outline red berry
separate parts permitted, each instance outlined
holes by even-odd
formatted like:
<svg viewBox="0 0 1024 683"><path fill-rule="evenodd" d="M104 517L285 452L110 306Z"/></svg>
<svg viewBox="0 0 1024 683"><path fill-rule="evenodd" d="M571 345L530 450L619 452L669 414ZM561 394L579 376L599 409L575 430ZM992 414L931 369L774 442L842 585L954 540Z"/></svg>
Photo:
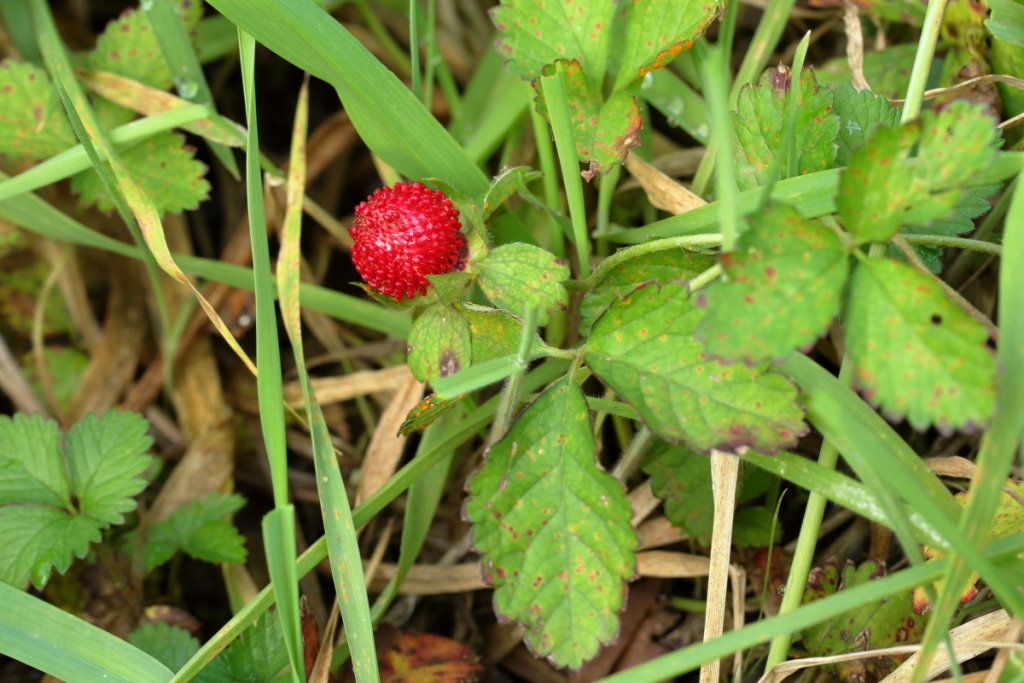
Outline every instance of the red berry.
<svg viewBox="0 0 1024 683"><path fill-rule="evenodd" d="M425 293L430 284L425 276L450 272L459 265L465 242L460 232L459 213L442 191L429 189L420 182L398 184L380 189L355 208L355 220L350 230L354 243L350 251L355 267L365 282L384 295L399 299L411 298Z"/></svg>

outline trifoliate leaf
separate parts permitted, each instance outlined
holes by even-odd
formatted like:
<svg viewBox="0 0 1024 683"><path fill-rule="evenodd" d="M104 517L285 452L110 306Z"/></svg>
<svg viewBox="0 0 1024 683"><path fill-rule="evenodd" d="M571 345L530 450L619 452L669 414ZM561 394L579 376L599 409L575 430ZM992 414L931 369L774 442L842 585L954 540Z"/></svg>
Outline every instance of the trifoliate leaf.
<svg viewBox="0 0 1024 683"><path fill-rule="evenodd" d="M641 286L613 304L595 324L583 357L588 366L637 411L646 425L659 436L673 443L683 442L700 451L718 449L731 452L745 445L767 454L796 443L797 438L807 431L794 387L787 379L768 370L767 364L753 367L713 360L705 346L693 334L703 315L688 295L685 285L672 284Z"/></svg>
<svg viewBox="0 0 1024 683"><path fill-rule="evenodd" d="M748 190L766 184L770 167L777 156L784 153L785 123L787 119L787 101L791 86L791 72L786 66L766 69L756 84L746 84L741 90L733 118L736 136L734 149L739 190ZM832 168L836 153L836 138L839 128L839 120L832 109L832 93L830 89L818 86L814 70L809 67L802 71L799 86L795 142L798 176Z"/></svg>
<svg viewBox="0 0 1024 683"><path fill-rule="evenodd" d="M835 160L835 166L845 166L852 152L862 147L879 126L894 128L899 125L901 114L899 109L891 105L885 97L873 95L869 90L858 91L848 83L834 90L833 99L834 111L841 121L836 142L838 147Z"/></svg>
<svg viewBox="0 0 1024 683"><path fill-rule="evenodd" d="M408 337L408 364L413 375L420 381L430 381L453 374L470 365L472 360L470 329L462 311L458 308L437 304L425 308L415 321Z"/></svg>
<svg viewBox="0 0 1024 683"><path fill-rule="evenodd" d="M637 538L629 524L630 508L622 486L596 464L594 439L585 397L572 378L564 378L545 391L524 413L505 437L489 450L485 463L470 480L466 516L473 524L473 542L483 556L485 580L495 587L494 604L499 616L520 621L526 628L526 642L534 652L550 658L556 665L577 668L618 633L618 615L623 603L625 584L634 575Z"/></svg>
<svg viewBox="0 0 1024 683"><path fill-rule="evenodd" d="M222 651L195 675L194 680L198 683L270 683L278 679L278 674L288 665L288 657L280 627L279 620L276 613L266 613L256 622L242 633L227 649Z"/></svg>
<svg viewBox="0 0 1024 683"><path fill-rule="evenodd" d="M180 670L199 649L199 642L187 630L164 623L143 624L129 634L128 642L156 659L174 673Z"/></svg>
<svg viewBox="0 0 1024 683"><path fill-rule="evenodd" d="M829 657L847 653L878 649L919 642L923 635L927 619L913 613L910 591L904 591L890 597L860 605L803 631L802 636L804 647L811 656ZM841 580L834 557L822 567L812 570L803 598L805 604L885 576L884 566L870 560L855 568L852 562L846 564ZM906 656L872 657L826 665L827 669L840 676L844 683L859 683L884 679Z"/></svg>
<svg viewBox="0 0 1024 683"><path fill-rule="evenodd" d="M673 249L642 255L628 260L613 269L592 289L585 295L580 306L580 331L584 336L588 335L596 320L616 298L624 295L636 288L641 283L653 280L664 283L672 281L687 281L714 265L713 257L682 249Z"/></svg>
<svg viewBox="0 0 1024 683"><path fill-rule="evenodd" d="M663 66L692 46L724 8L725 3L719 0L635 0L629 4L625 34L625 42L621 68L615 83L615 89L624 88L651 72Z"/></svg>
<svg viewBox="0 0 1024 683"><path fill-rule="evenodd" d="M911 226L902 228L902 234L925 234L947 236L961 235L975 229L973 220L988 212L992 205L986 200L1002 189L1002 183L993 184L970 187L964 191L959 202L947 217L935 220L926 226ZM930 271L936 273L941 271L944 248L938 246L917 244L913 247ZM897 247L890 245L889 256L902 260L904 257Z"/></svg>
<svg viewBox="0 0 1024 683"><path fill-rule="evenodd" d="M671 446L660 440L641 466L650 477L654 494L665 501L665 514L673 526L690 535L698 544L709 546L713 529L714 501L712 487L710 459L683 446ZM749 510L765 510L769 524L764 528L762 513L737 512L734 523L733 541L739 545L759 546L770 536L772 513L761 506ZM738 503L751 500L764 492L766 481L758 468L744 468L737 494Z"/></svg>
<svg viewBox="0 0 1024 683"><path fill-rule="evenodd" d="M987 331L950 300L935 281L906 264L882 258L867 260L859 265L854 274L847 320L847 350L854 364L854 375L866 398L881 407L890 419L906 418L916 430L933 425L945 433L958 429L970 431L985 427L992 415L995 404L995 364L992 353L986 345Z"/></svg>
<svg viewBox="0 0 1024 683"><path fill-rule="evenodd" d="M837 205L840 218L845 227L862 242L886 241L903 225L924 226L948 216L961 199L963 189L975 174L993 159L999 132L981 107L975 108L963 102L955 102L939 115L927 110L921 119L909 122L897 129L879 128L866 145L852 154L841 177ZM916 148L918 153L912 159L909 154Z"/></svg>
<svg viewBox="0 0 1024 683"><path fill-rule="evenodd" d="M540 325L547 325L548 313L555 310L566 310L568 303L568 295L561 282L569 278L569 268L564 262L545 250L531 245L515 243L497 247L476 264L479 275L479 284L484 293L495 306L520 316L534 297L542 309L538 320Z"/></svg>
<svg viewBox="0 0 1024 683"><path fill-rule="evenodd" d="M504 67L527 80L536 80L544 67L561 59L576 60L592 83L602 84L607 62L611 23L616 3L612 0L561 0L554 2L547 0L505 0L490 12L497 27L505 36L495 45L499 52L508 58Z"/></svg>
<svg viewBox="0 0 1024 683"><path fill-rule="evenodd" d="M210 185L204 177L207 169L205 165L194 158L195 149L186 145L182 136L167 131L156 135L120 154L120 159L141 188L153 201L161 213L168 211L175 212L194 208L209 195ZM97 173L91 169L72 177L72 189L79 194L81 203L86 206L96 205L101 211L110 212L114 207Z"/></svg>
<svg viewBox="0 0 1024 683"><path fill-rule="evenodd" d="M245 499L237 494L222 495L214 493L203 500L195 500L176 509L167 519L154 523L150 528L143 550L143 559L148 570L168 561L180 550L197 559L209 562L241 563L245 560L246 554L243 538L232 524L223 518L244 507Z"/></svg>
<svg viewBox="0 0 1024 683"><path fill-rule="evenodd" d="M773 204L752 219L751 228L740 236L733 252L720 257L729 280L712 283L697 294L696 305L708 309L697 331L714 355L729 361L741 360L753 362L782 357L794 349L812 345L839 311L841 293L849 271L849 256L837 234L818 221L804 219L795 208L784 204Z"/></svg>
<svg viewBox="0 0 1024 683"><path fill-rule="evenodd" d="M18 413L12 418L0 415L0 544L5 550L0 556L0 580L20 588L30 576L39 589L45 584L53 567L65 572L74 557L83 557L92 542L100 540L100 529L123 521L123 514L135 508L133 497L147 485L140 476L151 460L143 454L151 446L146 419L133 412L108 412L102 418L90 413L66 434L66 446L62 451L56 422Z"/></svg>
<svg viewBox="0 0 1024 683"><path fill-rule="evenodd" d="M0 109L0 153L16 159L42 160L63 151L78 142L69 122L57 91L50 81L46 71L30 63L21 63L5 58L0 64L0 92L3 98L3 105Z"/></svg>
<svg viewBox="0 0 1024 683"><path fill-rule="evenodd" d="M579 161L589 167L581 174L589 181L595 174L607 174L614 164L621 163L630 149L640 144L639 132L642 126L642 117L637 99L627 91L621 90L613 92L606 101L601 94L600 81L596 87L576 60L562 60L544 69L544 76L550 76L561 70L565 74L569 103L572 114L573 134ZM536 101L538 112L548 118L547 105L543 97L539 96Z"/></svg>

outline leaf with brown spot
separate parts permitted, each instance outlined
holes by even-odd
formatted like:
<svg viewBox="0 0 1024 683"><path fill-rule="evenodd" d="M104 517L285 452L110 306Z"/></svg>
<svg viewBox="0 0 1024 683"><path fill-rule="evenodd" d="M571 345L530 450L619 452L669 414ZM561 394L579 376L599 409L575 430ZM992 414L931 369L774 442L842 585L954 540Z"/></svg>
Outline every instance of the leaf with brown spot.
<svg viewBox="0 0 1024 683"><path fill-rule="evenodd" d="M478 663L472 650L460 642L437 635L406 632L396 637L379 657L381 683L473 683L484 668Z"/></svg>
<svg viewBox="0 0 1024 683"><path fill-rule="evenodd" d="M21 63L7 58L0 63L0 98L4 102L0 112L0 153L16 159L41 160L61 152L77 143L77 139L68 120L56 89L52 84L46 71L30 63Z"/></svg>
<svg viewBox="0 0 1024 683"><path fill-rule="evenodd" d="M529 406L505 437L490 449L484 463L469 481L465 515L473 524L473 543L483 557L485 580L495 587L494 604L499 615L521 622L526 628L525 640L535 653L549 657L556 665L576 668L596 654L601 645L615 638L627 580L634 576L637 537L629 522L631 511L623 486L600 468L594 457L596 448L585 396L570 376L552 385Z"/></svg>
<svg viewBox="0 0 1024 683"><path fill-rule="evenodd" d="M471 345L469 325L460 309L440 304L425 307L414 322L408 338L408 364L413 375L420 381L429 381L452 374L471 364Z"/></svg>
<svg viewBox="0 0 1024 683"><path fill-rule="evenodd" d="M487 256L476 264L481 289L494 305L516 315L521 315L532 298L540 304L541 312L538 320L540 325L547 325L548 313L556 310L566 310L568 303L568 296L562 282L569 278L570 273L567 265L552 254L537 246L519 243L501 245L491 251Z"/></svg>

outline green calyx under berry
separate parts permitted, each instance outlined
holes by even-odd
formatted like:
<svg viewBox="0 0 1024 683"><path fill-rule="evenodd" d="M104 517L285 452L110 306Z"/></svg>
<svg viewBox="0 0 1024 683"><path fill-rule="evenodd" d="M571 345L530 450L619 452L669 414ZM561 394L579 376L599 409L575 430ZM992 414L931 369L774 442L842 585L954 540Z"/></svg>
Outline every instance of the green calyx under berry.
<svg viewBox="0 0 1024 683"><path fill-rule="evenodd" d="M421 183L400 183L380 189L355 208L355 220L350 232L354 242L351 253L354 265L365 283L382 294L397 299L405 299L423 295L431 285L426 276L459 270L464 260L465 240L460 231L459 212L441 191L428 188Z"/></svg>

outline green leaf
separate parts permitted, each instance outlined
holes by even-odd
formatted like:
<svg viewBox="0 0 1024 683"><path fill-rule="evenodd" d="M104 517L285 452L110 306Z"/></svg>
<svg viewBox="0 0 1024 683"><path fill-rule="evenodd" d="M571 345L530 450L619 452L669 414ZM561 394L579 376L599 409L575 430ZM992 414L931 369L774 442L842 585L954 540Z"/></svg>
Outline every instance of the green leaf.
<svg viewBox="0 0 1024 683"><path fill-rule="evenodd" d="M242 508L245 504L245 498L236 494L225 495L213 493L203 500L195 500L176 509L167 519L154 523L151 527L143 549L143 559L148 570L168 561L180 550L197 559L209 562L222 562L237 563L244 562L246 555L243 538L234 526L223 518Z"/></svg>
<svg viewBox="0 0 1024 683"><path fill-rule="evenodd" d="M781 540L782 528L781 524L775 522L774 511L763 506L757 506L736 511L735 515L732 542L737 545L755 548L766 547ZM772 531L774 526L775 533L773 538Z"/></svg>
<svg viewBox="0 0 1024 683"><path fill-rule="evenodd" d="M730 451L746 446L770 453L794 443L806 431L795 388L782 376L767 370L767 364L754 367L711 360L704 346L693 334L703 315L688 295L684 284L641 285L622 300L615 302L594 326L583 357L589 367L637 410L645 424L662 438L674 443L683 442L700 451L715 449Z"/></svg>
<svg viewBox="0 0 1024 683"><path fill-rule="evenodd" d="M515 314L521 314L532 299L536 299L542 310L538 320L540 325L547 325L548 313L554 310L566 310L568 305L568 295L561 282L569 278L570 272L565 262L540 247L518 243L498 246L475 265L480 277L479 284L484 293L495 306Z"/></svg>
<svg viewBox="0 0 1024 683"><path fill-rule="evenodd" d="M54 155L76 145L77 139L68 120L58 94L50 81L46 71L29 63L21 63L6 58L0 64L0 91L3 95L4 104L0 111L0 153L16 159L40 160Z"/></svg>
<svg viewBox="0 0 1024 683"><path fill-rule="evenodd" d="M183 136L170 132L163 132L121 153L120 157L131 175L154 203L161 214L168 211L179 212L184 209L192 209L209 196L210 185L204 176L208 167L194 158L195 149L185 144ZM114 207L97 173L93 169L76 175L72 179L72 189L79 194L83 206L96 205L101 211L110 212Z"/></svg>
<svg viewBox="0 0 1024 683"><path fill-rule="evenodd" d="M463 272L453 272L444 274L426 275L427 280L432 284L438 298L443 305L450 306L458 300L467 296L466 291L475 279L475 274Z"/></svg>
<svg viewBox="0 0 1024 683"><path fill-rule="evenodd" d="M89 67L94 70L106 71L130 78L149 86L162 90L170 88L172 84L172 76L148 17L146 13L137 9L128 9L117 19L108 23L104 31L97 40L95 50L89 55Z"/></svg>
<svg viewBox="0 0 1024 683"><path fill-rule="evenodd" d="M46 345L43 349L44 360L49 371L54 394L60 408L66 412L72 396L76 390L90 362L90 357L85 353L73 347ZM38 369L32 358L32 354L28 354L24 363L23 372L39 396L45 395L38 374Z"/></svg>
<svg viewBox="0 0 1024 683"><path fill-rule="evenodd" d="M1024 48L1024 4L1017 0L989 0L987 4L992 11L991 16L985 23L986 27L990 30L994 38Z"/></svg>
<svg viewBox="0 0 1024 683"><path fill-rule="evenodd" d="M66 434L66 449L62 452L56 423L18 413L12 418L0 416L0 546L6 550L0 554L0 580L20 588L30 577L37 588L44 586L53 567L62 572L66 570L74 557L84 557L92 542L100 541L100 529L123 521L123 513L135 508L133 497L147 485L140 476L151 460L144 453L151 444L146 420L134 412L108 412L101 418L91 413Z"/></svg>
<svg viewBox="0 0 1024 683"><path fill-rule="evenodd" d="M150 463L150 457L144 454L153 443L147 433L150 423L137 413L129 411L122 412L108 411L101 418L91 412L67 432L65 452L72 488L78 500L77 504L81 513L105 525L120 524L124 521L123 514L136 509L136 502L131 498L144 489L147 483L140 476Z"/></svg>
<svg viewBox="0 0 1024 683"><path fill-rule="evenodd" d="M673 249L640 255L624 262L605 275L598 284L585 295L580 306L580 331L584 336L588 335L596 320L616 298L627 294L643 282L654 280L663 283L674 281L687 281L716 264L713 257L684 249Z"/></svg>
<svg viewBox="0 0 1024 683"><path fill-rule="evenodd" d="M606 101L602 96L600 87L594 85L578 62L574 60L561 60L543 70L544 76L552 76L559 70L565 74L569 103L572 113L573 135L579 160L589 167L581 174L589 181L596 174L606 174L614 164L621 163L630 149L640 144L639 132L643 124L642 117L637 99L627 91L621 90L612 93ZM536 103L538 112L550 119L544 96L538 96Z"/></svg>
<svg viewBox="0 0 1024 683"><path fill-rule="evenodd" d="M835 160L835 166L845 166L852 152L862 147L878 127L883 126L893 129L899 125L901 113L899 109L890 105L885 97L873 95L869 90L859 91L849 84L845 84L834 91L833 97L834 111L841 121L836 142L838 147Z"/></svg>
<svg viewBox="0 0 1024 683"><path fill-rule="evenodd" d="M1024 45L1018 45L993 37L991 45L991 64L993 73L1015 76L1019 78L1024 74ZM1004 110L1009 118L1024 113L1024 91L1004 83L996 83L996 87L1003 105ZM1024 29L1020 32L1024 35Z"/></svg>
<svg viewBox="0 0 1024 683"><path fill-rule="evenodd" d="M892 45L881 51L864 54L864 74L874 93L886 98L897 99L905 97L914 63L918 44L912 42ZM825 63L820 72L822 81L834 87L852 82L848 58L844 56ZM934 60L933 64L938 66L941 60Z"/></svg>
<svg viewBox="0 0 1024 683"><path fill-rule="evenodd" d="M802 634L803 643L810 656L829 657L857 651L872 650L920 642L928 618L914 613L911 591L902 591L886 599L870 601L804 630ZM868 561L855 568L852 562L848 562L840 578L836 562L834 557L822 567L812 570L802 602L808 603L885 576L884 564ZM841 676L844 681L881 680L897 666L905 657L874 657L826 665L826 669Z"/></svg>
<svg viewBox="0 0 1024 683"><path fill-rule="evenodd" d="M541 177L543 174L526 166L519 166L504 169L492 179L490 186L482 201L484 220L488 219L508 198L512 196L520 185L525 185Z"/></svg>
<svg viewBox="0 0 1024 683"><path fill-rule="evenodd" d="M937 283L908 265L887 259L869 259L859 265L854 274L848 314L847 349L854 364L855 377L866 399L880 406L890 419L907 418L913 427L920 430L933 425L946 434L957 429L973 430L983 428L992 416L995 404L995 364L992 353L986 345L987 331L946 297Z"/></svg>
<svg viewBox="0 0 1024 683"><path fill-rule="evenodd" d="M708 309L697 331L717 356L729 361L742 360L750 362L782 357L795 348L804 348L812 345L839 311L842 290L849 272L849 256L838 235L817 220L804 220L796 209L786 204L772 204L763 212L753 217L750 229L741 235L733 252L720 257L729 280L714 282L697 295L697 305Z"/></svg>
<svg viewBox="0 0 1024 683"><path fill-rule="evenodd" d="M768 171L777 155L783 153L784 123L787 118L787 100L791 85L791 72L786 66L766 69L756 84L747 84L741 89L733 119L736 137L734 142L738 187L742 191L765 185L768 180ZM839 120L832 110L832 91L828 88L818 86L814 70L808 66L802 72L798 97L795 146L798 156L797 167L799 176L832 168L836 153L835 141L839 128Z"/></svg>
<svg viewBox="0 0 1024 683"><path fill-rule="evenodd" d="M489 450L485 463L470 480L466 516L473 524L473 543L484 559L485 580L495 587L494 604L500 616L520 621L526 628L526 642L536 654L549 657L556 665L576 668L596 654L602 644L611 641L619 631L618 615L623 603L626 582L634 575L637 538L629 524L630 508L623 487L595 462L595 445L586 401L579 387L567 376L550 387L529 407L504 438Z"/></svg>
<svg viewBox="0 0 1024 683"><path fill-rule="evenodd" d="M173 672L177 672L199 649L199 642L185 629L164 623L156 623L141 625L129 634L128 642L154 658Z"/></svg>
<svg viewBox="0 0 1024 683"><path fill-rule="evenodd" d="M975 229L974 219L991 210L991 204L986 200L1002 189L1002 183L970 187L965 190L959 202L948 216L938 219L923 227L912 226L903 228L902 234L925 234L945 236L961 235ZM938 274L941 270L944 249L937 245L914 245L915 250L931 271ZM903 255L895 245L890 245L888 255L899 260L905 260Z"/></svg>
<svg viewBox="0 0 1024 683"><path fill-rule="evenodd" d="M938 219L945 218L961 200L963 188L975 174L993 159L999 132L982 109L958 100L938 115L927 110L921 119L909 122L897 129L879 128L869 143L851 155L846 170L841 174L837 206L841 223L862 242L886 241L903 225L925 226ZM910 152L916 148L917 155L910 159Z"/></svg>
<svg viewBox="0 0 1024 683"><path fill-rule="evenodd" d="M414 322L408 338L408 364L414 376L420 381L431 381L452 374L471 364L472 356L469 324L459 308L437 304L425 308Z"/></svg>
<svg viewBox="0 0 1024 683"><path fill-rule="evenodd" d="M602 84L606 67L611 24L616 3L611 0L506 0L491 10L492 19L505 36L495 45L499 52L507 57L505 68L525 79L532 81L540 77L542 68L561 59L576 60L592 83Z"/></svg>
<svg viewBox="0 0 1024 683"><path fill-rule="evenodd" d="M193 680L197 683L269 683L276 680L280 672L289 663L279 622L275 613L268 613L243 632L227 649L221 652L196 674Z"/></svg>
<svg viewBox="0 0 1024 683"><path fill-rule="evenodd" d="M517 353L523 325L521 319L504 311L465 302L455 305L463 313L469 325L472 341L472 353L473 363L479 363Z"/></svg>
<svg viewBox="0 0 1024 683"><path fill-rule="evenodd" d="M684 51L690 48L697 39L701 37L715 18L723 11L725 4L722 0L635 0L628 5L625 41L622 65L615 83L615 89L624 88L651 72L664 66Z"/></svg>

